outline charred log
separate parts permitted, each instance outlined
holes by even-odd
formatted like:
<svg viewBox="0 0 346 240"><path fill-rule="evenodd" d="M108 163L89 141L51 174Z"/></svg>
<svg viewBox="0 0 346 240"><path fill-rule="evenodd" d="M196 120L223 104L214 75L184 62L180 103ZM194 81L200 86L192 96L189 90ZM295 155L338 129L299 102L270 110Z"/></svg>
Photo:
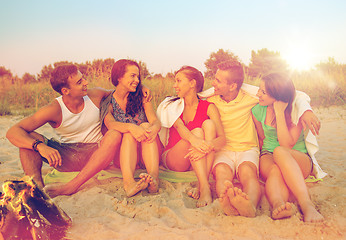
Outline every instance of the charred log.
<svg viewBox="0 0 346 240"><path fill-rule="evenodd" d="M41 191L32 179L25 179L21 181L8 181L3 184L4 193L0 197L0 231L4 239L28 240L45 239L54 240L63 239L66 231L72 222L68 215L54 203L44 191Z"/></svg>

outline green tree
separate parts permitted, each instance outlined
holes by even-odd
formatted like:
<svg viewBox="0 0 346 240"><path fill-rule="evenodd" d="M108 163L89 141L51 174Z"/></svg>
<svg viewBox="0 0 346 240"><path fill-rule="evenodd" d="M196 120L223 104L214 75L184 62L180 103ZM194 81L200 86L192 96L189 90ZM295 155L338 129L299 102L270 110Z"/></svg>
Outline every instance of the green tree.
<svg viewBox="0 0 346 240"><path fill-rule="evenodd" d="M24 84L27 84L37 82L36 78L35 76L28 73L26 73L22 76L22 80Z"/></svg>
<svg viewBox="0 0 346 240"><path fill-rule="evenodd" d="M3 66L0 66L0 77L2 77L6 75L9 77L12 77L12 75L11 71L7 69Z"/></svg>
<svg viewBox="0 0 346 240"><path fill-rule="evenodd" d="M151 77L151 75L147 67L146 63L142 62L144 61L139 61L138 64L140 66L141 78L143 80L149 77Z"/></svg>
<svg viewBox="0 0 346 240"><path fill-rule="evenodd" d="M258 52L252 51L251 54L251 60L248 69L248 74L253 77L256 77L265 75L274 72L287 72L288 70L288 66L286 62L282 59L279 52L269 51L268 49L264 48L257 51Z"/></svg>
<svg viewBox="0 0 346 240"><path fill-rule="evenodd" d="M45 65L41 70L41 71L38 75L37 80L40 82L48 82L50 80L51 74L53 70L53 68L51 64L47 65L49 66Z"/></svg>
<svg viewBox="0 0 346 240"><path fill-rule="evenodd" d="M209 59L206 60L205 63L204 63L207 70L205 73L205 77L208 78L212 78L215 74L217 70L217 65L221 62L229 60L235 60L240 62L239 58L233 53L227 50L220 49L216 52L212 52L210 55Z"/></svg>
<svg viewBox="0 0 346 240"><path fill-rule="evenodd" d="M337 63L333 57L329 57L327 62L321 62L318 64L316 66L317 69L325 73L329 73L327 74L334 73L342 73L344 76L346 73L346 66L345 64L341 64Z"/></svg>

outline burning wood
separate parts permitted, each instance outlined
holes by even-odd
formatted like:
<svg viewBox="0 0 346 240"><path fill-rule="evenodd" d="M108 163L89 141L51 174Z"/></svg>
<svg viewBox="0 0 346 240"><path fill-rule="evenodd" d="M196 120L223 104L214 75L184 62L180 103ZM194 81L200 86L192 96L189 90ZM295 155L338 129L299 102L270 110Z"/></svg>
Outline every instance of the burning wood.
<svg viewBox="0 0 346 240"><path fill-rule="evenodd" d="M3 184L3 193L0 197L0 239L17 240L47 240L54 240L63 239L66 231L72 222L69 216L61 209L53 203L49 196L39 189L32 179L26 179L19 181L8 181Z"/></svg>

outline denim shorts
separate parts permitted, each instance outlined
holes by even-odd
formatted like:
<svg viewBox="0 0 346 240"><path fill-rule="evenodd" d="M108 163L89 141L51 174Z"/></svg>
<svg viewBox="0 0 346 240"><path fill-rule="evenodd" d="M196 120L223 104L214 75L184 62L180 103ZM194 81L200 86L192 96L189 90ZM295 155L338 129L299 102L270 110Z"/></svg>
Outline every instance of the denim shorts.
<svg viewBox="0 0 346 240"><path fill-rule="evenodd" d="M59 171L66 172L80 171L86 164L89 160L92 155L98 148L98 143L62 143L53 138L48 140L45 136L44 138L44 143L48 146L58 150L61 156L62 160L62 165L55 168ZM47 163L48 163L47 159L42 157L42 160Z"/></svg>

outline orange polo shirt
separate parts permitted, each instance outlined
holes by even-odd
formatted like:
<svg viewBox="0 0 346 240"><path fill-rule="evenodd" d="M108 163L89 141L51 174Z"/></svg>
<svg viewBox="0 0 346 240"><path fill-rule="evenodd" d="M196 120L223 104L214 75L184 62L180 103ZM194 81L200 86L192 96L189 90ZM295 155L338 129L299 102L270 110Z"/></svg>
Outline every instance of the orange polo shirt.
<svg viewBox="0 0 346 240"><path fill-rule="evenodd" d="M218 95L213 96L208 98L207 100L215 104L219 110L226 137L226 144L224 149L237 152L243 151L247 151L253 147L258 147L258 141L256 129L254 123L252 119L251 109L258 103L258 99L251 96L241 89L240 90L237 96L234 100L227 103Z"/></svg>

